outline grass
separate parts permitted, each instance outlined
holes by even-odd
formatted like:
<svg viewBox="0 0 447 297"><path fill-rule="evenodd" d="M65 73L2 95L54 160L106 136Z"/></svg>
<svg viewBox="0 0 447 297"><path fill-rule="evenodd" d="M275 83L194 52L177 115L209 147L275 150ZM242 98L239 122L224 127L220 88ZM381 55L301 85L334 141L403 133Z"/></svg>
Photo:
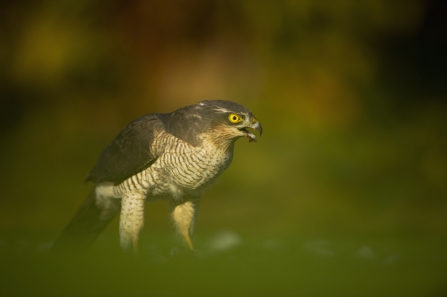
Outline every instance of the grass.
<svg viewBox="0 0 447 297"><path fill-rule="evenodd" d="M172 247L178 245L177 238L164 234L154 234L141 240L141 253L138 258L124 254L118 249L117 238L102 236L89 255L79 257L69 254L53 257L44 252L49 245L51 236L45 235L24 237L19 235L3 236L0 272L1 286L1 296L444 296L447 292L447 240L434 236L416 236L401 238L363 236L347 238L331 236L324 238L294 236L279 238L263 238L254 234L243 235L228 230L207 235L199 234L194 238L196 245L201 252L196 254L185 253L171 256Z"/></svg>

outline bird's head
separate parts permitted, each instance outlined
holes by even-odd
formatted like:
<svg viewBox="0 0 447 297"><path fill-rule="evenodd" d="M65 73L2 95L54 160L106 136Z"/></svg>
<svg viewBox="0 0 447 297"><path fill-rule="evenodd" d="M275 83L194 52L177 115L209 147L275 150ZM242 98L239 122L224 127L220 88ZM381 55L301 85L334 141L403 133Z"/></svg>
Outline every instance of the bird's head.
<svg viewBox="0 0 447 297"><path fill-rule="evenodd" d="M250 142L257 140L255 135L247 130L250 128L259 131L260 135L262 134L262 127L260 123L248 109L241 105L234 102L222 100L208 100L176 110L172 113L163 115L159 115L159 117L165 119L164 122L166 127L166 131L187 142L194 145L200 145L206 137L219 145L226 146L232 143L237 139L243 137L247 137Z"/></svg>
<svg viewBox="0 0 447 297"><path fill-rule="evenodd" d="M259 121L255 117L250 110L239 104L230 101L218 100L206 100L208 101L203 101L197 104L198 108L202 107L210 123L210 128L222 137L230 140L234 140L243 137L247 137L250 142L257 141L257 137L246 129L250 128L259 131L260 135L262 135L262 127Z"/></svg>

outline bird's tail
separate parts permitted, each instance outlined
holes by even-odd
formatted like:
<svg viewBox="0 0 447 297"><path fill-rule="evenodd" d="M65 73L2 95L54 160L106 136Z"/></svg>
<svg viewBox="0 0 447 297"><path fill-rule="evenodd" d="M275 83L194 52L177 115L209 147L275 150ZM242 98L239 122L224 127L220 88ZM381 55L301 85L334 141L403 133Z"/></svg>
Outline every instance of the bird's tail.
<svg viewBox="0 0 447 297"><path fill-rule="evenodd" d="M51 252L69 251L82 252L88 251L96 239L107 225L120 210L120 200L116 199L110 199L106 205L97 203L95 187L89 194L75 215L57 239L51 248Z"/></svg>

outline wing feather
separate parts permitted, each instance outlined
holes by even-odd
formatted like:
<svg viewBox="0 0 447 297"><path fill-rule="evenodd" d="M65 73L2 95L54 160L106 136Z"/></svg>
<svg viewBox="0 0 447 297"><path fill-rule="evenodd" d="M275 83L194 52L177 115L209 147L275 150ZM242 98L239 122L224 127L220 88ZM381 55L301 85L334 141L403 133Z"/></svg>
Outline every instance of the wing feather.
<svg viewBox="0 0 447 297"><path fill-rule="evenodd" d="M104 182L112 182L117 185L129 177L149 167L157 158L150 149L158 133L165 129L163 123L159 118L159 114L148 114L137 119L128 124L104 150L100 156L96 165L88 175L85 181L92 181L97 183Z"/></svg>

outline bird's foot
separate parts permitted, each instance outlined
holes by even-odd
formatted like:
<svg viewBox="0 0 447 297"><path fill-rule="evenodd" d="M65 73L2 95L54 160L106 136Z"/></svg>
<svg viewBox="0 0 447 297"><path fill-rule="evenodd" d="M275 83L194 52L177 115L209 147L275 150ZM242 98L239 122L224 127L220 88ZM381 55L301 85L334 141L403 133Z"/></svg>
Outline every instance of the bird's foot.
<svg viewBox="0 0 447 297"><path fill-rule="evenodd" d="M193 258L202 259L205 257L204 256L203 252L196 250L187 249L179 247L173 247L170 252L170 256L173 258Z"/></svg>

